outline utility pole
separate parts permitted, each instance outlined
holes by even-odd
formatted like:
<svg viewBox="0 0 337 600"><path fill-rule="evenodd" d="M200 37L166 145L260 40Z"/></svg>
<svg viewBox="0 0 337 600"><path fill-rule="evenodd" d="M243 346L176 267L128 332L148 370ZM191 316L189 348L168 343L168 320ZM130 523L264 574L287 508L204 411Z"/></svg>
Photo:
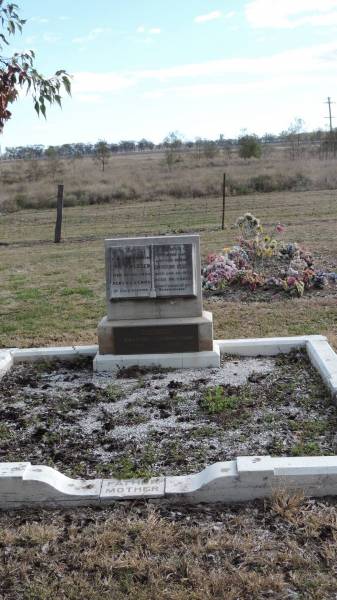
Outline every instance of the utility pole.
<svg viewBox="0 0 337 600"><path fill-rule="evenodd" d="M333 130L332 121L335 117L332 116L332 114L331 105L334 104L331 100L331 99L332 98L328 97L326 102L324 103L328 105L329 115L326 119L329 119L330 132L331 134Z"/></svg>

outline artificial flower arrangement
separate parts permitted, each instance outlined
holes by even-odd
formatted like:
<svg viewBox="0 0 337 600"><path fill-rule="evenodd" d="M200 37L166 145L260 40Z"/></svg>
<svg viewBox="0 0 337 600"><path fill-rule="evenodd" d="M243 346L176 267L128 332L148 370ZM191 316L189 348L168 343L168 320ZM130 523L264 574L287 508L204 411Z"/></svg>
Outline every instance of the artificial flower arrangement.
<svg viewBox="0 0 337 600"><path fill-rule="evenodd" d="M202 271L202 283L204 291L214 293L222 293L227 286L236 284L254 291L258 288L282 290L293 296L301 297L308 288L323 288L330 283L337 283L337 273L314 270L312 255L295 243L286 243L277 238L286 231L284 225L278 223L271 234L266 234L258 218L250 213L246 213L235 222L240 231L240 236L236 245L224 248L221 254L212 253L207 256L207 264ZM279 272L275 275L270 276L266 275L264 267L267 260L272 261L276 268L280 266Z"/></svg>

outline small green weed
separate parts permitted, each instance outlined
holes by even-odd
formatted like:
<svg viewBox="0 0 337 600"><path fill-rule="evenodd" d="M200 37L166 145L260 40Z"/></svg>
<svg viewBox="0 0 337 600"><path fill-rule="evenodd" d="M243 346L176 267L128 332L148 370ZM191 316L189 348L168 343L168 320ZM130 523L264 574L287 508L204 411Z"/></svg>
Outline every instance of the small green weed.
<svg viewBox="0 0 337 600"><path fill-rule="evenodd" d="M19 300L25 300L23 301L38 299L41 297L41 290L37 288L29 288L19 291L18 290L15 294L16 299Z"/></svg>
<svg viewBox="0 0 337 600"><path fill-rule="evenodd" d="M314 442L301 442L297 444L296 444L292 447L291 452L292 456L318 456L322 454L322 452L318 443Z"/></svg>
<svg viewBox="0 0 337 600"><path fill-rule="evenodd" d="M169 396L168 401L169 405L173 408L175 406L184 402L184 397L181 395L175 390L169 392Z"/></svg>
<svg viewBox="0 0 337 600"><path fill-rule="evenodd" d="M122 388L119 386L114 384L110 384L105 388L104 392L107 399L111 402L116 402L122 398L124 394Z"/></svg>
<svg viewBox="0 0 337 600"><path fill-rule="evenodd" d="M201 404L202 408L209 414L216 414L228 410L232 410L238 407L240 401L240 397L235 395L226 395L223 387L219 385L215 387L207 389L202 399Z"/></svg>
<svg viewBox="0 0 337 600"><path fill-rule="evenodd" d="M150 479L152 475L150 470L148 466L142 465L137 465L128 457L122 457L118 462L114 464L112 470L110 471L112 476L117 479L135 479L139 478L146 479Z"/></svg>
<svg viewBox="0 0 337 600"><path fill-rule="evenodd" d="M137 425L148 422L149 420L150 419L143 414L137 411L133 410L128 410L123 414L122 419L122 423L120 424L127 425Z"/></svg>
<svg viewBox="0 0 337 600"><path fill-rule="evenodd" d="M10 276L10 282L12 289L15 289L22 288L22 287L27 281L27 280L26 276L20 275L12 275L14 276Z"/></svg>
<svg viewBox="0 0 337 600"><path fill-rule="evenodd" d="M281 439L275 438L269 447L269 453L273 456L279 456L283 454L284 452L284 446Z"/></svg>
<svg viewBox="0 0 337 600"><path fill-rule="evenodd" d="M213 427L209 426L205 425L207 426L201 426L197 428L190 431L189 433L189 437L192 438L197 438L210 437L217 434L217 429Z"/></svg>
<svg viewBox="0 0 337 600"><path fill-rule="evenodd" d="M328 422L325 420L316 420L312 421L304 421L302 425L304 433L308 437L322 434L327 430L328 426Z"/></svg>
<svg viewBox="0 0 337 600"><path fill-rule="evenodd" d="M6 440L11 437L11 432L8 426L4 423L0 423L0 441L2 440Z"/></svg>
<svg viewBox="0 0 337 600"><path fill-rule="evenodd" d="M149 386L149 382L146 380L144 376L140 375L141 376L137 377L137 381L134 386L133 390L143 389Z"/></svg>
<svg viewBox="0 0 337 600"><path fill-rule="evenodd" d="M166 460L165 458L167 464L171 464L173 463L179 465L184 464L187 458L186 451L181 441L179 440L173 440L166 446L165 450Z"/></svg>
<svg viewBox="0 0 337 600"><path fill-rule="evenodd" d="M60 293L62 297L63 296L80 295L86 297L92 297L94 296L94 292L90 288L83 286L79 286L73 288L67 287L63 288Z"/></svg>

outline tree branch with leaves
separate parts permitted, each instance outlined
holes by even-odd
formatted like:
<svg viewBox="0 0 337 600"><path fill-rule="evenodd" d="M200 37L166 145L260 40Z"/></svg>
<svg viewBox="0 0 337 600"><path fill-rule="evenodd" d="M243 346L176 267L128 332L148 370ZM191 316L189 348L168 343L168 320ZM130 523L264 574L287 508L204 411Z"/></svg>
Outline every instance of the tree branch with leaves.
<svg viewBox="0 0 337 600"><path fill-rule="evenodd" d="M46 118L47 107L56 103L61 107L62 97L61 93L63 89L67 94L71 95L71 85L70 76L64 69L58 70L50 79L43 76L35 67L35 53L31 50L21 53L16 52L9 58L3 55L5 46L9 46L9 38L19 32L21 33L26 20L20 18L17 5L12 3L5 3L4 0L0 0L0 133L2 133L5 123L13 116L8 107L18 99L20 89L25 89L27 94L32 93L34 108L38 115L42 114Z"/></svg>

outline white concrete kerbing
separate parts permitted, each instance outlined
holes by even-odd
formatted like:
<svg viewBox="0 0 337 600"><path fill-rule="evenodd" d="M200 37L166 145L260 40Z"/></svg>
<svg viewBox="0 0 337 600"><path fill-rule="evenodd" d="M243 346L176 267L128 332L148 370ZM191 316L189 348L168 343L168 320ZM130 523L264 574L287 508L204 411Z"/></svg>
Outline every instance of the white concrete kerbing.
<svg viewBox="0 0 337 600"><path fill-rule="evenodd" d="M42 466L33 466L29 463L0 463L0 509L5 510L26 507L62 507L107 504L117 501L135 499L164 499L172 503L194 504L201 503L235 503L270 497L276 492L289 493L301 492L305 497L320 497L330 495L337 495L337 456L317 457L287 457L273 458L267 456L239 457L235 460L208 465L203 471L189 475L161 477L157 477L146 480L142 479L118 480L75 480L65 476L53 468Z"/></svg>
<svg viewBox="0 0 337 600"><path fill-rule="evenodd" d="M165 478L165 496L172 501L191 503L205 502L219 502L224 501L224 496L234 489L238 480L237 461L232 461L215 463L206 467L203 471L189 475L183 476L169 476Z"/></svg>
<svg viewBox="0 0 337 600"><path fill-rule="evenodd" d="M191 503L206 502L240 502L269 496L276 490L288 491L301 490L307 496L337 495L337 456L272 458L268 456L239 457L235 460L210 465L199 473L183 476L153 478L149 480L74 480L49 467L32 465L28 462L16 463L0 463L0 509L7 509L25 506L71 506L107 503L130 498L165 498L171 501ZM337 356L324 336L298 336L278 338L261 338L242 340L219 340L214 342L214 351L217 357L217 367L220 363L220 353L242 356L270 356L289 352L294 349L305 348L312 363L321 375L333 399L337 402ZM98 346L74 346L62 348L56 347L46 348L12 349L0 350L0 378L16 363L44 360L72 360L84 356L95 357L96 367ZM166 365L175 368L197 368L216 365L204 363L201 355L214 354L206 352L159 356L168 359ZM146 355L147 365L157 364L155 355ZM135 364L133 356L124 357L128 361L117 366L127 366ZM111 356L103 357L101 359L110 360Z"/></svg>
<svg viewBox="0 0 337 600"><path fill-rule="evenodd" d="M23 506L62 506L98 504L103 480L74 480L64 475L53 468L41 465L33 466L29 463L0 463L0 509L17 508Z"/></svg>
<svg viewBox="0 0 337 600"><path fill-rule="evenodd" d="M279 488L282 491L286 490L289 493L296 491L302 491L306 497L314 497L333 496L337 495L337 456L320 456L318 457L282 457L273 459L275 480L275 489Z"/></svg>
<svg viewBox="0 0 337 600"><path fill-rule="evenodd" d="M337 356L329 344L327 340L315 340L309 339L307 345L307 351L311 362L320 373L326 384L331 378L337 378Z"/></svg>
<svg viewBox="0 0 337 600"><path fill-rule="evenodd" d="M232 461L216 463L207 467L199 473L185 476L166 477L165 495L173 501L193 504L203 502L211 503L220 502L226 503L247 501L271 495L274 482L274 472L272 460L269 456L260 456L258 457L240 457Z"/></svg>
<svg viewBox="0 0 337 600"><path fill-rule="evenodd" d="M90 357L94 357L98 349L98 345L94 345L90 346L82 346L60 347L31 348L23 349L15 349L10 351L13 358L14 364L25 362L34 362L44 360L75 360L79 358Z"/></svg>
<svg viewBox="0 0 337 600"><path fill-rule="evenodd" d="M322 341L327 342L327 338L320 335L314 335L310 336L293 336L285 337L263 338L240 339L226 340L217 340L216 342L219 346L222 354L229 354L241 356L271 356L283 353L288 353L295 349L306 348L309 341Z"/></svg>
<svg viewBox="0 0 337 600"><path fill-rule="evenodd" d="M0 350L0 379L10 370L14 363L12 354L10 351L4 350Z"/></svg>
<svg viewBox="0 0 337 600"><path fill-rule="evenodd" d="M99 372L115 372L120 369L132 366L171 368L176 369L209 368L220 368L220 348L218 342L213 342L213 351L208 351L185 353L151 354L135 355L102 355L97 352L93 362L94 371Z"/></svg>

